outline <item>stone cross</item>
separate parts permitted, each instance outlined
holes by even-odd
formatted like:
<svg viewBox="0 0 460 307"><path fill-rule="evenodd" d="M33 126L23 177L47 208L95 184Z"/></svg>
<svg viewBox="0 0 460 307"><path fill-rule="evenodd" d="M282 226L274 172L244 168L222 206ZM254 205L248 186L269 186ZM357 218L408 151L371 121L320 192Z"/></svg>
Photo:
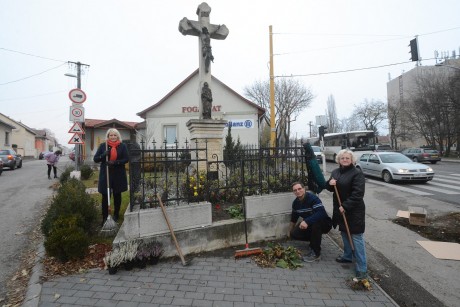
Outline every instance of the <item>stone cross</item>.
<svg viewBox="0 0 460 307"><path fill-rule="evenodd" d="M212 98L211 89L211 63L214 59L211 46L211 39L216 39L223 40L228 36L229 31L225 25L215 25L210 23L210 15L211 9L207 3L203 2L198 7L196 13L198 16L198 21L189 20L185 17L179 22L179 31L184 35L191 35L199 37L199 92L201 93L199 102L200 108L200 118L211 119L211 110L205 110L205 107L212 108L211 101L208 100L210 95ZM206 100L203 96L207 96ZM206 91L205 95L202 94Z"/></svg>

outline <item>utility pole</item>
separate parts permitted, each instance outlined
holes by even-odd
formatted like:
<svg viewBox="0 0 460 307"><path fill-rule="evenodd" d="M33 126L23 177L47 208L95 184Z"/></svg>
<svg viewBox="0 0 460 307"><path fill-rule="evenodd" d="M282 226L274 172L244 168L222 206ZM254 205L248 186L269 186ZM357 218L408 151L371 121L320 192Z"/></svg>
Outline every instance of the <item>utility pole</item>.
<svg viewBox="0 0 460 307"><path fill-rule="evenodd" d="M269 39L270 61L270 124L271 128L270 133L270 145L273 149L274 148L276 144L276 135L275 114L275 109L274 98L275 94L274 85L274 78L273 55L273 38L272 27L270 24L269 29Z"/></svg>
<svg viewBox="0 0 460 307"><path fill-rule="evenodd" d="M79 171L82 160L82 153L83 155L82 146L79 144L75 144L75 167L76 171ZM82 66L86 67L86 68L90 66L87 64L83 64L80 62L76 62L68 61L69 64L72 64L76 66L77 70L77 77L76 75L77 81L77 88L81 90L81 74ZM84 128L84 121L83 123L83 130Z"/></svg>
<svg viewBox="0 0 460 307"><path fill-rule="evenodd" d="M312 136L312 121L309 121L309 129L310 139Z"/></svg>

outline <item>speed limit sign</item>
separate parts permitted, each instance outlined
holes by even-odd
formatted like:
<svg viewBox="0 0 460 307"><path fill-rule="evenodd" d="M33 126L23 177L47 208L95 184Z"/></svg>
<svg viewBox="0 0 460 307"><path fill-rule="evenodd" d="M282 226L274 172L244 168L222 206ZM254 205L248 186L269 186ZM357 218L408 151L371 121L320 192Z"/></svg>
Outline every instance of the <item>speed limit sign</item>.
<svg viewBox="0 0 460 307"><path fill-rule="evenodd" d="M72 106L70 107L69 120L72 122L84 122L84 107L80 106Z"/></svg>

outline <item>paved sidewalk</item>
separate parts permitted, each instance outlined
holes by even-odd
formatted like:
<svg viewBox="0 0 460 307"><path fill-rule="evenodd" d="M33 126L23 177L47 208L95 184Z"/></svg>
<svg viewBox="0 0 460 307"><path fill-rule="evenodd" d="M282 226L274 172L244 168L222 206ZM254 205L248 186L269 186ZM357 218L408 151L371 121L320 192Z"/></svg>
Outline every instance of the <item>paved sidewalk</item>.
<svg viewBox="0 0 460 307"><path fill-rule="evenodd" d="M93 269L83 274L57 278L43 283L41 287L37 284L28 286L41 288L35 298L30 296L23 306L190 306L398 306L375 282L371 281L372 291L354 291L345 283L353 275L353 264L342 265L335 262L335 258L340 254L340 248L327 236L323 236L321 261L313 263L305 263L303 267L296 270L260 268L250 258L234 259L234 249L208 253L195 257L190 266L184 267L179 260L165 261L145 269L135 269L131 271L119 270L117 274L110 276L106 270ZM309 242L290 241L289 244L305 250Z"/></svg>

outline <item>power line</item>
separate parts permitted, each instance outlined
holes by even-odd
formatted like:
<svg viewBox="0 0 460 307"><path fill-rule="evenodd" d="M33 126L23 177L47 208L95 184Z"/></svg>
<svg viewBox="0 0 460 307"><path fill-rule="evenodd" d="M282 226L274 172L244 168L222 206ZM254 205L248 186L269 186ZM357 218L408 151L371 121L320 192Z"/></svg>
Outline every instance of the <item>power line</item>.
<svg viewBox="0 0 460 307"><path fill-rule="evenodd" d="M386 64L377 66L373 66L361 68L352 69L336 71L329 72L325 72L306 74L293 75L285 76L275 76L275 78L281 78L300 77L311 76L324 75L341 73L357 71L374 69L379 68L404 64L411 63L413 62L411 61L407 61L403 62L389 64Z"/></svg>
<svg viewBox="0 0 460 307"><path fill-rule="evenodd" d="M0 47L0 50L4 50L7 51L24 55L35 57L48 60L60 62L66 62L68 61L59 60L45 57L32 54L23 52L10 49Z"/></svg>
<svg viewBox="0 0 460 307"><path fill-rule="evenodd" d="M12 83L21 81L27 79L43 74L47 72L58 68L62 66L67 64L67 62L66 62L57 66L41 72L36 74L35 74L15 80L3 83L0 83L0 86Z"/></svg>

